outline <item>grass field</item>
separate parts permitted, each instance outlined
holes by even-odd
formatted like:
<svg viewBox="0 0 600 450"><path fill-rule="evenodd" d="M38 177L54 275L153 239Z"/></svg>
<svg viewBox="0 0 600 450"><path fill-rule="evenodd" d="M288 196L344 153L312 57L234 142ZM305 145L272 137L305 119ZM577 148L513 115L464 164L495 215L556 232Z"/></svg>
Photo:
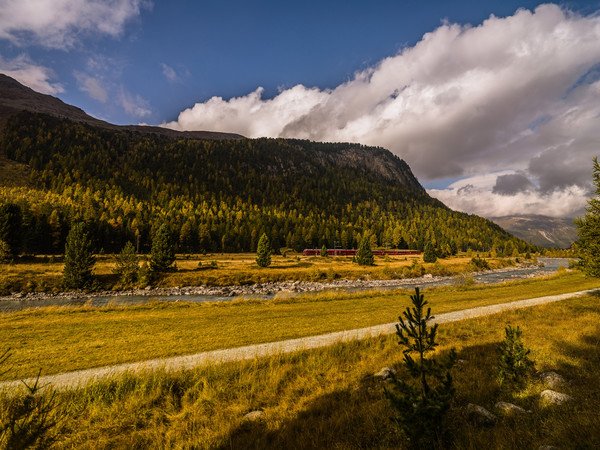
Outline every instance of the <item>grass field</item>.
<svg viewBox="0 0 600 450"><path fill-rule="evenodd" d="M22 378L36 375L40 367L44 375L86 368L152 359L289 339L393 322L408 303L408 291L400 292L367 292L359 294L333 293L267 300L244 300L216 303L173 303L163 302L138 306L93 308L89 307L55 307L34 309L0 315L0 340L5 348L12 348L12 370L0 378ZM547 278L486 287L444 288L428 291L427 296L435 312L440 313L497 303L600 287L600 280L586 278L577 271Z"/></svg>
<svg viewBox="0 0 600 450"><path fill-rule="evenodd" d="M272 265L267 268L259 268L255 261L256 254L240 254L179 255L176 261L177 270L162 275L155 280L153 284L159 287L210 285L237 285L278 281L322 281L342 278L353 279L365 278L378 279L395 279L421 276L426 273L437 275L452 275L472 271L471 258L465 255L439 260L435 263L424 264L421 256L375 256L375 265L369 267L359 266L351 261L351 257L305 257L300 254L276 255L272 256ZM60 257L38 257L20 260L12 264L0 264L0 295L6 295L12 292L58 292L62 290L62 278L63 264ZM113 274L114 256L99 255L93 271L101 289L121 289L117 276ZM487 258L490 268L504 267L516 264L512 258Z"/></svg>
<svg viewBox="0 0 600 450"><path fill-rule="evenodd" d="M402 354L394 335L244 362L208 366L185 372L130 375L95 384L76 391L57 393L55 414L60 418L58 448L221 448L234 449L259 448L409 448L388 418L392 415L382 392L382 384L372 377L383 366L399 366ZM446 448L467 449L536 449L541 445L552 445L561 448L597 448L600 441L600 378L600 307L596 296L587 297L443 325L439 329L440 354L455 346L463 362L453 369L457 394L447 419L448 439ZM523 328L523 338L539 371L555 370L570 382L559 391L572 395L577 401L558 407L545 407L539 403L539 394L545 387L533 377L523 389L512 391L499 388L495 381L496 353L495 346L503 337L503 329L508 322ZM463 411L467 403L476 403L492 410L497 401L510 401L532 412L522 416L501 418L493 428L479 428L468 422ZM263 419L255 422L244 421L244 414L254 410L264 411ZM440 313L442 305L432 291L425 296L434 301L433 312ZM0 398L0 406L6 407L8 400ZM456 294L470 295L471 291Z"/></svg>

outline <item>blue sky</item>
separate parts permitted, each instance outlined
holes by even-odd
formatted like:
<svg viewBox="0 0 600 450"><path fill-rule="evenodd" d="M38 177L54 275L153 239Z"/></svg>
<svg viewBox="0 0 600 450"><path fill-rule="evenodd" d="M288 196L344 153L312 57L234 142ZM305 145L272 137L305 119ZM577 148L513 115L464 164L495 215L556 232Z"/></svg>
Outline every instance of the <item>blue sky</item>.
<svg viewBox="0 0 600 450"><path fill-rule="evenodd" d="M37 90L55 95L95 116L119 124L141 123L162 124L178 129L208 129L237 132L252 137L262 135L359 142L386 147L406 160L426 187L452 207L489 216L521 212L571 217L580 212L589 191L591 159L600 140L592 131L594 106L590 96L598 88L594 69L600 62L600 41L596 42L600 1L562 3L538 7L542 1L303 1L272 1L26 0L0 0L0 70ZM579 136L562 131L572 126L573 110L578 111ZM545 50L551 52L539 63L534 58ZM514 96L511 112L502 100ZM345 117L344 108L357 112L353 117ZM519 48L527 48L532 54L523 56ZM502 49L514 48L509 58ZM486 41L488 53L479 48ZM436 114L429 112L444 104Z"/></svg>

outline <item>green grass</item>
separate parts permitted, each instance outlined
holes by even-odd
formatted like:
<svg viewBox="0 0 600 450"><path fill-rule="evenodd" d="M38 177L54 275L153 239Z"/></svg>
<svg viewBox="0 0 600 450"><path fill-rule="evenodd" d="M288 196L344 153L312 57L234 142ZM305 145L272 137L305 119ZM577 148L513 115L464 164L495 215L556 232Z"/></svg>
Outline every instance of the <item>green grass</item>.
<svg viewBox="0 0 600 450"><path fill-rule="evenodd" d="M394 335L243 362L207 366L184 372L128 375L88 386L76 391L58 393L59 410L64 414L58 448L232 448L408 448L388 417L393 414L383 397L382 385L371 376L383 366L399 366L403 355ZM551 445L561 448L597 448L600 438L600 378L600 309L598 296L587 297L443 325L439 328L440 354L455 346L463 362L453 370L457 394L447 419L449 449L520 449ZM521 326L524 340L539 371L556 370L570 382L560 390L575 397L579 401L559 407L542 407L537 399L544 388L536 379L530 379L521 391L502 390L495 382L496 346L504 336L504 326L508 323ZM497 401L510 401L533 412L522 417L502 418L493 428L478 428L466 421L463 411L467 403L476 403L492 410ZM244 422L243 415L256 409L264 411L264 421Z"/></svg>
<svg viewBox="0 0 600 450"><path fill-rule="evenodd" d="M11 348L13 370L1 379L21 378L35 375L41 367L43 375L74 370L199 352L288 339L393 322L408 303L408 291L400 292L370 292L358 294L328 293L270 300L246 300L205 304L164 302L130 307L79 308L59 307L33 309L0 315L0 340L5 348ZM428 291L427 296L436 314L467 308L540 296L600 287L600 280L586 278L577 271L549 278L485 287L461 288L445 288Z"/></svg>

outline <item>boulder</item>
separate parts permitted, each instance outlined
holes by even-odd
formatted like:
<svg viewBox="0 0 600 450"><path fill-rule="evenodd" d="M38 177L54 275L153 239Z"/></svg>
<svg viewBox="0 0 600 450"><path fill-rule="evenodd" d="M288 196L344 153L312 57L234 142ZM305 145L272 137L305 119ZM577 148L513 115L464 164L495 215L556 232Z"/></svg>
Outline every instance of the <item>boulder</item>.
<svg viewBox="0 0 600 450"><path fill-rule="evenodd" d="M567 383L562 376L557 373L553 371L549 371L538 374L540 379L545 386L551 389L555 389Z"/></svg>
<svg viewBox="0 0 600 450"><path fill-rule="evenodd" d="M262 420L264 417L264 411L257 410L249 412L245 416L244 414L243 420L251 421L255 421Z"/></svg>
<svg viewBox="0 0 600 450"><path fill-rule="evenodd" d="M560 405L572 400L574 398L567 394L561 393L551 390L545 390L540 393L540 397L543 402L548 405Z"/></svg>
<svg viewBox="0 0 600 450"><path fill-rule="evenodd" d="M392 373L394 375L396 374L396 370L394 368L388 367L384 367L378 372L374 374L374 377L380 381L384 381L392 377Z"/></svg>
<svg viewBox="0 0 600 450"><path fill-rule="evenodd" d="M495 408L502 413L506 415L513 415L522 414L526 413L526 410L518 406L511 403L505 402L498 402L495 404Z"/></svg>
<svg viewBox="0 0 600 450"><path fill-rule="evenodd" d="M486 409L481 406L469 403L466 408L467 418L478 426L492 426L497 422L497 417L492 413Z"/></svg>

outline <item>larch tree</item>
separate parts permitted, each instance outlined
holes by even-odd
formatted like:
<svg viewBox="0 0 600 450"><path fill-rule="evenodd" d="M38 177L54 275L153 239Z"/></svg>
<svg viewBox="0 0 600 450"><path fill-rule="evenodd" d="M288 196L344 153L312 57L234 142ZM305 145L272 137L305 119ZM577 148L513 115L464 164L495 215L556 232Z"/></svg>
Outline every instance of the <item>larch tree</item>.
<svg viewBox="0 0 600 450"><path fill-rule="evenodd" d="M600 277L600 165L596 156L593 160L593 183L595 187L594 195L588 201L585 216L575 219L578 238L577 247L580 260L580 266L585 274L595 277Z"/></svg>

